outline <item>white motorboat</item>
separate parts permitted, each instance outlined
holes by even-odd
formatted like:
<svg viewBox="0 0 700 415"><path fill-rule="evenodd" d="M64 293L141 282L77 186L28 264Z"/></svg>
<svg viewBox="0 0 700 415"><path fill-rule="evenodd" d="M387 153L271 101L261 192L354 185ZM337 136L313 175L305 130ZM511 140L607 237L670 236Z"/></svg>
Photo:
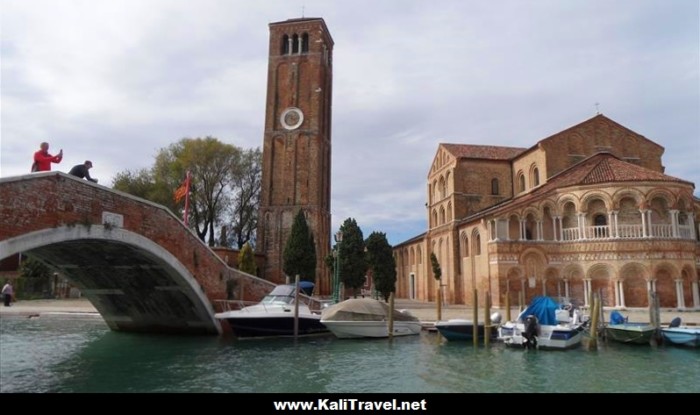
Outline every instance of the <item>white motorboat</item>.
<svg viewBox="0 0 700 415"><path fill-rule="evenodd" d="M578 310L569 310L561 308L555 301L548 297L536 297L528 307L519 316L516 322L507 322L499 327L499 338L508 346L543 349L568 349L576 347L581 343L584 327Z"/></svg>
<svg viewBox="0 0 700 415"><path fill-rule="evenodd" d="M335 335L339 338L358 338L367 337L380 338L389 336L389 306L381 301L368 298L359 298L347 300L324 309L322 313L321 322ZM419 334L422 328L421 322L414 316L407 311L399 310L394 310L394 316L392 336L399 336Z"/></svg>
<svg viewBox="0 0 700 415"><path fill-rule="evenodd" d="M669 327L663 328L660 330L665 341L667 341L672 344L693 347L700 347L700 327L696 326L682 326L680 317L676 317L672 321Z"/></svg>
<svg viewBox="0 0 700 415"><path fill-rule="evenodd" d="M259 337L294 336L295 285L291 284L276 286L260 303L237 310L227 311L215 314L215 318L227 321L237 337ZM321 316L320 312L312 312L307 304L300 301L298 308L298 335L303 336L328 332L327 328L320 322Z"/></svg>

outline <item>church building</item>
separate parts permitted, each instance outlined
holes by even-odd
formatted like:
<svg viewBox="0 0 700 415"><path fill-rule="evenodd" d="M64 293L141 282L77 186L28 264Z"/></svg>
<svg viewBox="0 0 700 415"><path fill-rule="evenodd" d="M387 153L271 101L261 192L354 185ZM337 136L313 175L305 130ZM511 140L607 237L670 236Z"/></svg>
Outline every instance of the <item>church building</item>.
<svg viewBox="0 0 700 415"><path fill-rule="evenodd" d="M494 306L503 306L507 295L513 305L523 293L527 303L536 295L567 297L580 306L588 305L591 292L601 293L604 307L648 307L649 292L656 292L662 308L700 309L698 278L700 267L700 229L696 220L700 215L700 200L694 197L694 183L664 174L662 160L664 147L600 114L579 124L541 140L528 148L440 143L427 177L427 231L394 247L397 269L397 297L435 302L440 283L446 303L471 305L473 289L477 289L481 303L487 290ZM443 273L439 283L432 276L430 253L435 253Z"/></svg>

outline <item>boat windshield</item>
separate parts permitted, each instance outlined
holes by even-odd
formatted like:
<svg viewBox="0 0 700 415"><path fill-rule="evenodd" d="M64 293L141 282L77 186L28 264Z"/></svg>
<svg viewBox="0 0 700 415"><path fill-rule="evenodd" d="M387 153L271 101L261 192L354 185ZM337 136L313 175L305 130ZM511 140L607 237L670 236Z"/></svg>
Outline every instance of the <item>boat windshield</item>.
<svg viewBox="0 0 700 415"><path fill-rule="evenodd" d="M272 290L269 294L264 297L261 303L266 304L282 303L285 304L292 304L294 299L294 293L295 287L292 285L279 285Z"/></svg>

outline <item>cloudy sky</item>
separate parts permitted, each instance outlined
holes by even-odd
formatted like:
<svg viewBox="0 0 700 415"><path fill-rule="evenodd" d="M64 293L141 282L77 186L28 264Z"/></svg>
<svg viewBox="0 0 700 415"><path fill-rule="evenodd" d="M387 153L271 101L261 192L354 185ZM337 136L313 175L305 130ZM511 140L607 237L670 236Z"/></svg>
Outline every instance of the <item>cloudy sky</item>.
<svg viewBox="0 0 700 415"><path fill-rule="evenodd" d="M244 148L261 146L263 136L269 23L302 16L324 18L335 41L334 60L332 209L334 229L347 217L355 217L366 235L375 230L385 231L393 244L425 231L426 176L439 142L446 142L530 147L539 140L596 115L596 101L602 113L667 148L663 160L668 174L700 184L700 14L698 0L514 0L492 1L438 0L113 0L4 0L0 2L1 28L1 86L0 177L27 173L40 141L50 141L52 153L63 147L66 158L53 169L64 171L88 158L94 162L93 175L107 186L118 171L151 166L156 151L183 137L213 136Z"/></svg>

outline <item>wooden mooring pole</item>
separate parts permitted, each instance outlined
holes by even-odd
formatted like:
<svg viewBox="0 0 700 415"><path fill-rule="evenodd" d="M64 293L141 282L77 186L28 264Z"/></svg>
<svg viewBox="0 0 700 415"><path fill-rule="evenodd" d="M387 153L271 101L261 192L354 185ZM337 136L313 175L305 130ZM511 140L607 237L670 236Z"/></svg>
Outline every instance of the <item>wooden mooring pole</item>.
<svg viewBox="0 0 700 415"><path fill-rule="evenodd" d="M475 347L478 346L478 293L476 287L473 290L473 344Z"/></svg>
<svg viewBox="0 0 700 415"><path fill-rule="evenodd" d="M295 290L294 321L294 335L295 341L298 337L299 323L299 286L300 278L298 274L295 277Z"/></svg>
<svg viewBox="0 0 700 415"><path fill-rule="evenodd" d="M511 314L510 299L510 295L509 291L506 291L505 304L505 309L506 314L505 316L506 322L511 321Z"/></svg>
<svg viewBox="0 0 700 415"><path fill-rule="evenodd" d="M491 326L490 321L490 291L487 290L485 294L484 305L485 314L484 315L484 343L485 347L488 347L490 343Z"/></svg>
<svg viewBox="0 0 700 415"><path fill-rule="evenodd" d="M592 294L591 315L590 336L590 340L588 346L588 350L597 350L598 326L599 316L600 300L597 294Z"/></svg>
<svg viewBox="0 0 700 415"><path fill-rule="evenodd" d="M394 311L395 305L394 292L390 292L389 303L389 310L390 312L389 316L388 329L388 333L389 339L393 339L394 323Z"/></svg>

